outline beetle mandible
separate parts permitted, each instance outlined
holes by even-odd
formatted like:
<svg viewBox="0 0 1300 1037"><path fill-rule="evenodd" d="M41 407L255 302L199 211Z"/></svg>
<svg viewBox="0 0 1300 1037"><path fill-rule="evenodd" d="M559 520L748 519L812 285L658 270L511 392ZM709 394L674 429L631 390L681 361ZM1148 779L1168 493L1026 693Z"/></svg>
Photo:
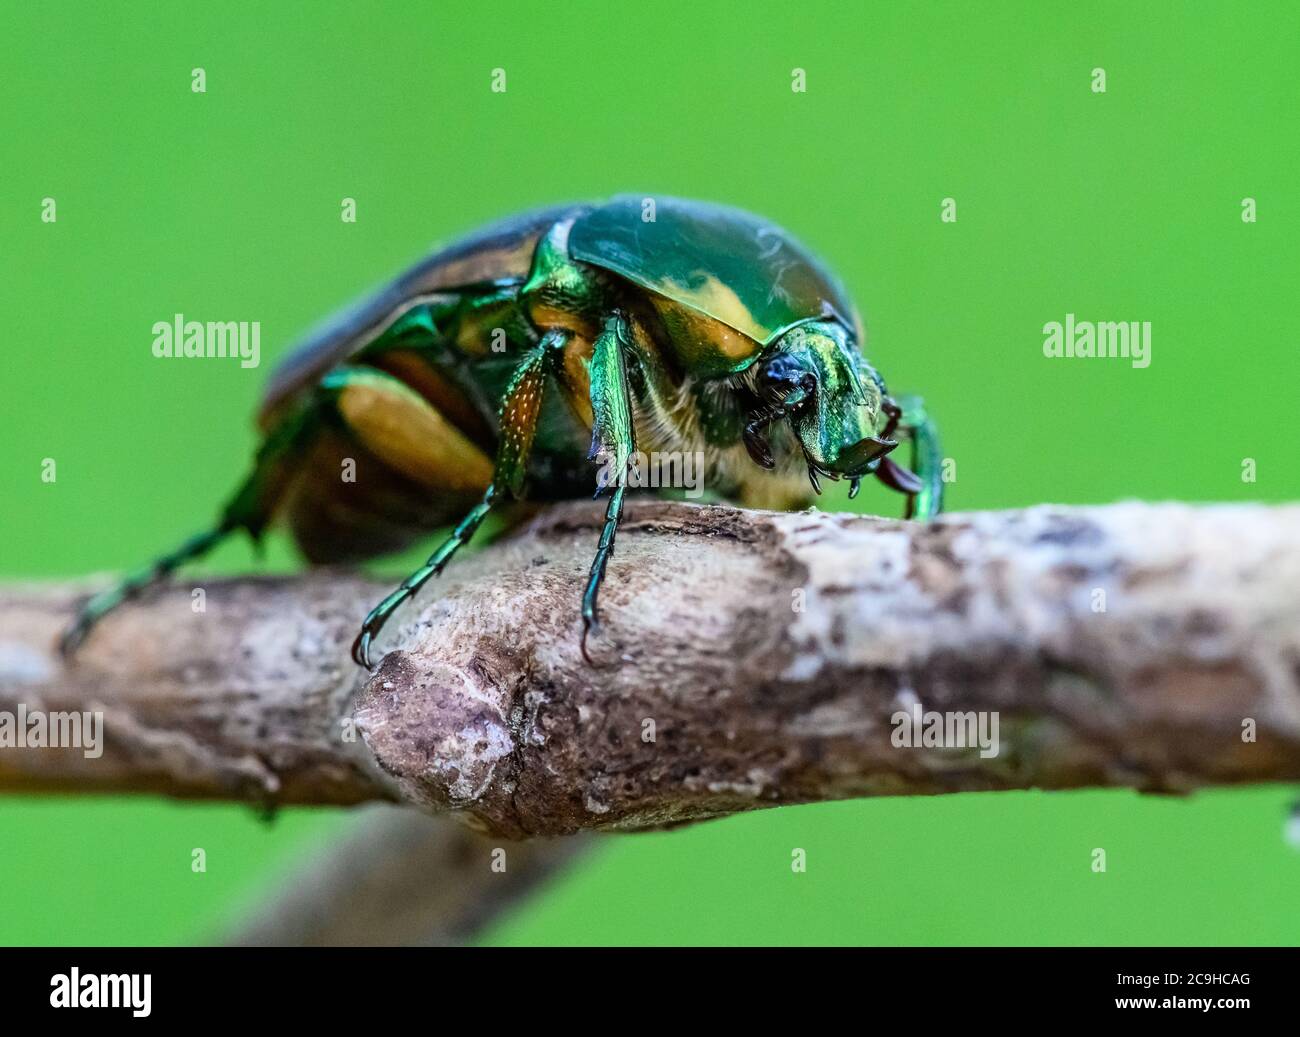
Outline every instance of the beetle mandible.
<svg viewBox="0 0 1300 1037"><path fill-rule="evenodd" d="M273 374L258 415L263 437L251 471L210 528L87 602L62 638L69 654L103 615L240 529L257 541L273 518L284 517L304 556L313 564L358 561L396 550L459 517L446 542L364 619L351 654L368 667L372 642L394 610L442 570L494 507L512 499L554 500L584 495L591 489L593 460L601 467L595 494L611 493L581 604L583 656L596 623L598 594L614 545L631 467L651 452L700 456L707 485L720 496L748 506L802 507L820 490L819 477L850 479L850 496L868 473L907 496L907 515L927 519L942 507L937 433L918 400L896 402L862 354L862 322L835 276L785 231L745 211L696 201L656 197L652 218L641 197L628 195L602 204L553 207L504 220L435 253L307 339ZM886 456L905 437L912 445L912 471ZM349 457L365 477L348 483L338 473Z"/></svg>

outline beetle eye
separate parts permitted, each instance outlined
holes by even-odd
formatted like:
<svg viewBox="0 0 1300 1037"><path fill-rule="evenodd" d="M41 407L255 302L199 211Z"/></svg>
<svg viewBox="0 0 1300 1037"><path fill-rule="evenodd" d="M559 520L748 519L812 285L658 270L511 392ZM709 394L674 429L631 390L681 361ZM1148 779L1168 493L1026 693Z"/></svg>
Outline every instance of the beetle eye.
<svg viewBox="0 0 1300 1037"><path fill-rule="evenodd" d="M807 395L816 388L816 379L810 372L802 371L784 358L779 358L768 365L760 372L759 387L761 394L767 399L773 402L782 402L794 394Z"/></svg>

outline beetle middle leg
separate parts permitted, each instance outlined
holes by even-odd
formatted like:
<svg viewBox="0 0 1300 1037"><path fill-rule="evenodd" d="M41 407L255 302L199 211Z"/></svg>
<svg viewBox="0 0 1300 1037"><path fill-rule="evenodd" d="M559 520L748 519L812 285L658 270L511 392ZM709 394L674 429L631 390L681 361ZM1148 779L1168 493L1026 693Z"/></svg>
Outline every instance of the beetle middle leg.
<svg viewBox="0 0 1300 1037"><path fill-rule="evenodd" d="M427 581L441 572L458 550L470 540L493 507L507 496L519 497L540 413L545 383L568 338L568 332L551 331L521 360L502 401L497 456L491 480L481 499L423 565L371 610L363 622L352 648L353 659L360 665L370 668L370 646L395 610L418 592Z"/></svg>

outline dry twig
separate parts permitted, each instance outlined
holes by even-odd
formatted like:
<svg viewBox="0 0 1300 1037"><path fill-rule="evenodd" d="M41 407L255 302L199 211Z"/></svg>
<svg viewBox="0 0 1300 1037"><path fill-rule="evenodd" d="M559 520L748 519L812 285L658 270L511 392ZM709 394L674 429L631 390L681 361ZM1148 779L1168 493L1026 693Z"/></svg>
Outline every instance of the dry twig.
<svg viewBox="0 0 1300 1037"><path fill-rule="evenodd" d="M77 595L71 588L7 588L0 596L0 709L104 710L106 751L96 760L70 749L0 750L0 790L131 791L300 803L403 801L434 811L451 810L506 838L662 826L767 806L863 795L1122 785L1177 792L1199 785L1300 779L1300 506L1117 505L950 515L929 525L820 513L774 514L646 500L630 504L603 596L604 637L593 641L596 668L579 658L577 598L593 549L600 507L576 503L551 510L524 533L457 562L378 647L385 659L373 676L355 670L346 652L359 618L386 586L351 575L319 572L294 579L241 579L206 584L206 611L195 615L185 586L121 608L93 634L74 667L63 669L50 648ZM890 717L917 704L934 711L986 711L999 716L1000 750L897 748Z"/></svg>

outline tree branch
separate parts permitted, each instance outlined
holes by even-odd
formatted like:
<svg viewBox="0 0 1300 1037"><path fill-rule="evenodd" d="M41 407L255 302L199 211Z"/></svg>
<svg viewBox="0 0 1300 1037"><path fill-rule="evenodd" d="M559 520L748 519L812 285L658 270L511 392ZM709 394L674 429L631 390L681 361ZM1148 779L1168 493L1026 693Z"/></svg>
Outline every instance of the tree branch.
<svg viewBox="0 0 1300 1037"><path fill-rule="evenodd" d="M377 647L384 660L373 676L355 670L346 652L358 621L386 584L321 571L298 578L216 581L206 586L206 612L193 613L190 588L176 587L117 611L92 636L73 667L64 670L50 648L77 595L70 588L8 588L0 598L0 711L102 709L106 748L98 760L72 749L0 749L0 790L135 791L318 804L390 800L461 812L478 826L508 837L663 826L765 806L860 796L1036 787L1127 786L1181 792L1202 784L1300 779L1300 506L1119 505L951 515L928 525L819 513L774 514L644 500L630 503L602 597L603 635L592 640L594 669L578 655L578 597L594 546L601 508L576 503L552 509L523 533L455 563ZM982 711L998 718L999 749L896 747L895 713Z"/></svg>
<svg viewBox="0 0 1300 1037"><path fill-rule="evenodd" d="M592 845L588 838L545 839L503 843L444 817L431 817L419 812L385 805L364 809L342 836L322 844L260 896L219 939L222 943L245 946L439 946L466 944Z"/></svg>

